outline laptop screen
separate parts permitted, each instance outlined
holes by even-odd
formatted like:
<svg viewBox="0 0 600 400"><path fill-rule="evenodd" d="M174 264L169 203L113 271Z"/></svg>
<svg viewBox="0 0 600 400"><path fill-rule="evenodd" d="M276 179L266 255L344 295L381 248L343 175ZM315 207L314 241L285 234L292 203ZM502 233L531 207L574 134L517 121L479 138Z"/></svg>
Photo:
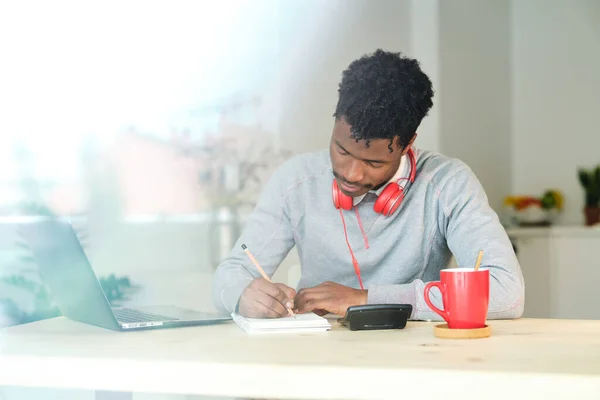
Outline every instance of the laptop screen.
<svg viewBox="0 0 600 400"><path fill-rule="evenodd" d="M46 218L22 224L17 230L30 248L34 259L37 265L41 278L48 287L58 307L63 315L71 319L111 329L117 328L118 324L112 312L111 307L101 287L88 259L72 226L68 221L55 218Z"/></svg>

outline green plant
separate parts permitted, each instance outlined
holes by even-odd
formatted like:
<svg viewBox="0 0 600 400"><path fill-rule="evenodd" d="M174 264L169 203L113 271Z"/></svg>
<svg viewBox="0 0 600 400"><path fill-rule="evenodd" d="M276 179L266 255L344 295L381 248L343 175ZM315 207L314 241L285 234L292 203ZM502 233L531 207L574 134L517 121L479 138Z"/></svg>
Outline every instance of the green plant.
<svg viewBox="0 0 600 400"><path fill-rule="evenodd" d="M595 168L590 170L581 168L578 170L578 174L579 180L585 192L585 206L593 208L600 207L600 164Z"/></svg>
<svg viewBox="0 0 600 400"><path fill-rule="evenodd" d="M108 277L99 277L99 282L108 300L112 306L120 306L124 301L129 300L128 294L138 289L138 287L131 284L129 277L126 276L118 277L114 274L110 274Z"/></svg>
<svg viewBox="0 0 600 400"><path fill-rule="evenodd" d="M36 278L34 273L31 279L21 274L16 274L5 276L0 278L0 284L6 289L13 287L13 293L22 293L16 297L22 300L28 299L27 303L31 303L30 311L20 306L19 302L10 296L11 293L3 293L4 297L0 297L0 312L5 321L0 320L0 327L22 324L55 317L60 316L61 314L52 297L47 287L40 281ZM118 277L113 274L106 277L100 277L99 281L104 292L108 300L112 306L120 306L125 301L129 299L127 295L139 288L131 284L128 277Z"/></svg>
<svg viewBox="0 0 600 400"><path fill-rule="evenodd" d="M14 296L21 300L28 299L27 303L31 304L31 310L18 306L19 301L10 297L10 292L2 294L9 297L0 298L0 306L6 320L9 320L0 325L11 325L22 324L44 319L60 316L60 312L54 303L47 287L40 282L22 275L13 274L6 276L0 278L0 283L3 284L5 289L12 287Z"/></svg>

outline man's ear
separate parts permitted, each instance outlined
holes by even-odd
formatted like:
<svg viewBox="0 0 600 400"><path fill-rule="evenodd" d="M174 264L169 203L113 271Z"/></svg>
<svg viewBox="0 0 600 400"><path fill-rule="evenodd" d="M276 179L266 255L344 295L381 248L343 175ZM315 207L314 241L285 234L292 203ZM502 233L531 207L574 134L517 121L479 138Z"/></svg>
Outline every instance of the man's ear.
<svg viewBox="0 0 600 400"><path fill-rule="evenodd" d="M417 136L417 133L415 133L405 148L402 155L405 155L411 147L413 144Z"/></svg>

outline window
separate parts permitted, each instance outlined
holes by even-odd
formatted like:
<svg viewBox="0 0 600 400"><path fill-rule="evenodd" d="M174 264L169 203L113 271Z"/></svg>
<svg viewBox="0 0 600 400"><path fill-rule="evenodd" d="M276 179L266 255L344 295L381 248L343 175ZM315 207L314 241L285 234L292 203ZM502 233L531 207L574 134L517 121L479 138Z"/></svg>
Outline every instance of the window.
<svg viewBox="0 0 600 400"><path fill-rule="evenodd" d="M111 6L72 2L68 4L37 4L36 12L18 2L0 7L0 48L4 49L2 71L0 75L0 163L0 213L14 213L18 202L44 203L59 214L82 214L97 206L109 213L138 214L187 214L201 211L208 201L198 181L202 166L193 150L205 147L210 137L220 137L224 126L235 126L238 135L271 134L265 127L275 126L276 113L264 112L265 99L277 95L276 79L278 44L277 0L246 1L184 2L152 4L145 2L115 3Z"/></svg>

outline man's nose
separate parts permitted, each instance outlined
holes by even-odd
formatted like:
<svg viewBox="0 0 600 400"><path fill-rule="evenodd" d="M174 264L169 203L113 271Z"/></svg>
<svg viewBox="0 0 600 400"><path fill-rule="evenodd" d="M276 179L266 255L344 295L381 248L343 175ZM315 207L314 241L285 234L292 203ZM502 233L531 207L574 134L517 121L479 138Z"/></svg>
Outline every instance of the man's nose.
<svg viewBox="0 0 600 400"><path fill-rule="evenodd" d="M359 183L363 180L364 176L364 171L360 161L354 159L350 164L346 173L345 178L351 183Z"/></svg>

